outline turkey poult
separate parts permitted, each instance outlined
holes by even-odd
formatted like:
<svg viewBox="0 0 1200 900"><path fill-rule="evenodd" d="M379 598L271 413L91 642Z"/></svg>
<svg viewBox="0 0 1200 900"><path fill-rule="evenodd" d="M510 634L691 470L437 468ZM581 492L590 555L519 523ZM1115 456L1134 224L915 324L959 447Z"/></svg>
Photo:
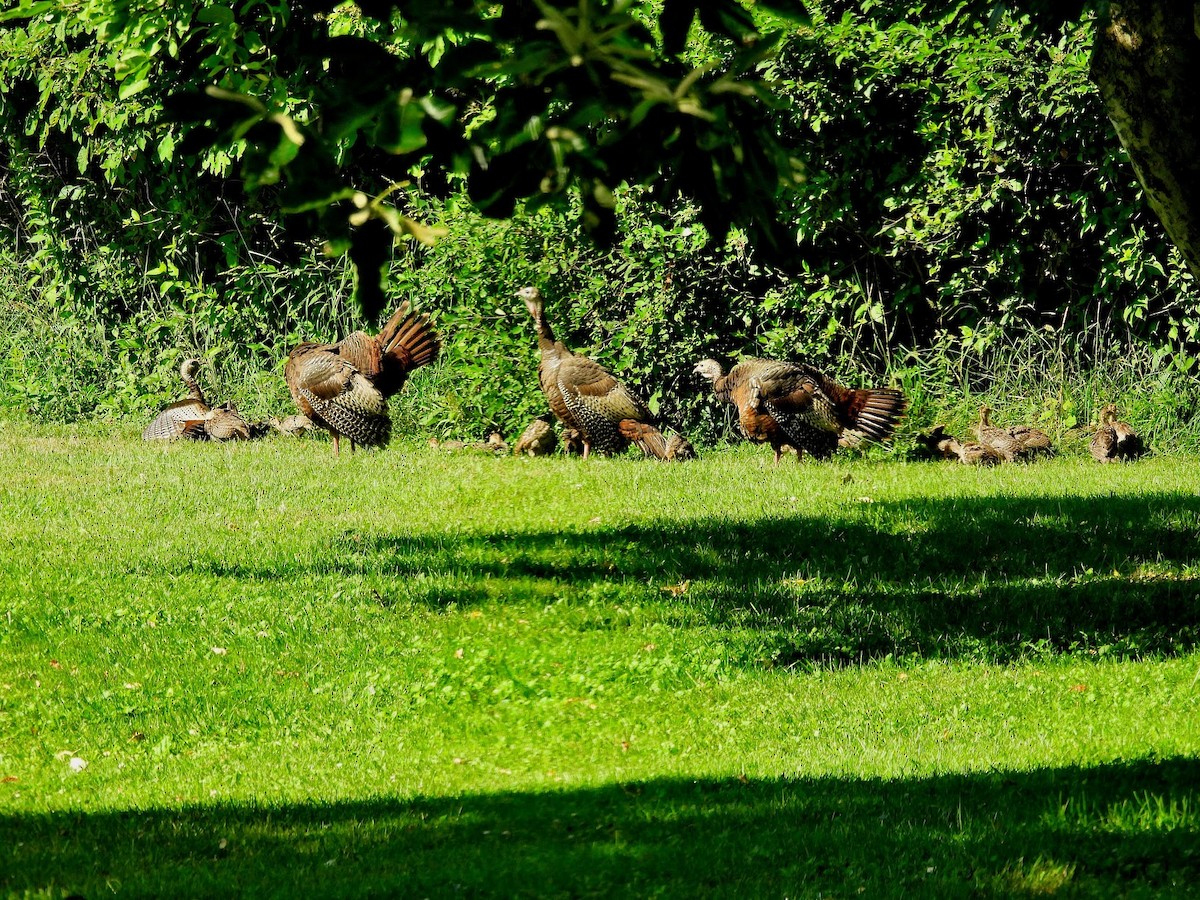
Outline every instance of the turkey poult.
<svg viewBox="0 0 1200 900"><path fill-rule="evenodd" d="M205 438L216 441L239 440L250 440L253 435L251 425L240 414L231 402L211 409L209 414L194 425L197 432L202 432Z"/></svg>
<svg viewBox="0 0 1200 900"><path fill-rule="evenodd" d="M340 436L348 437L352 446L381 447L389 441L391 426L386 400L401 389L411 371L434 361L440 349L440 342L426 315L413 312L406 300L375 337L358 330L337 343L325 344L303 342L290 352L285 368L285 376L291 395L302 413L332 434L335 455L339 454Z"/></svg>
<svg viewBox="0 0 1200 900"><path fill-rule="evenodd" d="M840 386L809 365L752 358L741 361L725 375L717 360L705 359L696 365L694 372L711 381L717 398L737 406L742 433L751 441L771 444L778 464L784 447L794 448L799 459L805 452L818 459L828 458L841 445L852 445L863 439L883 442L892 436L909 403L902 392L894 389L859 390Z"/></svg>
<svg viewBox="0 0 1200 900"><path fill-rule="evenodd" d="M458 451L470 451L500 453L508 453L509 447L499 432L492 432L486 441L469 442L460 440L451 440L443 441L436 438L431 438L428 445L432 448L449 452Z"/></svg>
<svg viewBox="0 0 1200 900"><path fill-rule="evenodd" d="M568 430L577 429L582 441L584 459L592 452L611 453L623 451L633 442L646 454L666 460L669 441L653 423L654 418L645 404L620 381L590 358L573 353L560 341L556 341L544 313L544 300L538 288L529 286L517 292L534 320L540 354L539 381L551 409Z"/></svg>
<svg viewBox="0 0 1200 900"><path fill-rule="evenodd" d="M541 417L533 419L522 433L513 449L515 455L541 456L553 453L558 443L558 437L553 427L545 417Z"/></svg>
<svg viewBox="0 0 1200 900"><path fill-rule="evenodd" d="M994 451L1006 461L1014 461L1042 455L1053 455L1053 447L1049 437L1043 432L1033 427L1021 425L1005 429L992 425L989 417L993 411L989 406L983 405L980 409L980 419L972 429L980 443Z"/></svg>
<svg viewBox="0 0 1200 900"><path fill-rule="evenodd" d="M959 450L961 446L955 437L946 432L946 424L937 424L929 432L918 435L916 439L917 443L928 458L943 459L960 459Z"/></svg>
<svg viewBox="0 0 1200 900"><path fill-rule="evenodd" d="M991 447L978 442L960 443L954 440L953 447L956 456L962 464L967 465L986 466L995 465L1003 461L1003 457Z"/></svg>
<svg viewBox="0 0 1200 900"><path fill-rule="evenodd" d="M314 424L305 414L293 414L280 419L272 416L268 421L268 427L282 434L290 436L298 436L306 434L314 428Z"/></svg>
<svg viewBox="0 0 1200 900"><path fill-rule="evenodd" d="M1118 420L1116 404L1108 404L1101 409L1099 426L1090 443L1089 449L1092 456L1100 463L1136 459L1147 451L1142 439L1129 424Z"/></svg>

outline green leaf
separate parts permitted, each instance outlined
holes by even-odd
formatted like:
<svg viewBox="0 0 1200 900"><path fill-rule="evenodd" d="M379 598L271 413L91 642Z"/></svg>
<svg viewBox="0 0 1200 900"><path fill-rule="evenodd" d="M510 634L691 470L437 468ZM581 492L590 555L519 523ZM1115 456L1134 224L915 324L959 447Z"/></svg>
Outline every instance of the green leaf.
<svg viewBox="0 0 1200 900"><path fill-rule="evenodd" d="M46 0L42 2L29 2L29 0L22 0L21 5L14 9L0 11L0 22L16 21L22 19L30 19L51 11L56 7L57 3Z"/></svg>
<svg viewBox="0 0 1200 900"><path fill-rule="evenodd" d="M411 89L406 89L395 97L395 102L385 106L375 131L375 143L383 149L397 155L414 152L425 146L427 141L422 125L426 114L421 104L413 102Z"/></svg>
<svg viewBox="0 0 1200 900"><path fill-rule="evenodd" d="M229 7L218 5L208 5L203 7L196 13L196 21L207 24L214 24L229 25L234 23L235 17L233 12Z"/></svg>
<svg viewBox="0 0 1200 900"><path fill-rule="evenodd" d="M118 91L118 99L123 101L139 93L149 87L150 83L147 78L128 79L122 82Z"/></svg>

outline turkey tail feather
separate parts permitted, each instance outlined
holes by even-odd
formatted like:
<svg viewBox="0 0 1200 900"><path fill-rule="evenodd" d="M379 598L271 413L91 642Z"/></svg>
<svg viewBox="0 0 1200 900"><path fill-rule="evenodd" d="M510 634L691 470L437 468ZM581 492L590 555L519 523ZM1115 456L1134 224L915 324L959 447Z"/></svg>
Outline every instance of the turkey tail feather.
<svg viewBox="0 0 1200 900"><path fill-rule="evenodd" d="M658 459L668 459L667 449L668 443L664 435L654 426L639 422L633 419L622 419L618 426L622 436L637 446L648 456L652 456Z"/></svg>
<svg viewBox="0 0 1200 900"><path fill-rule="evenodd" d="M850 404L848 428L863 438L881 442L889 439L904 416L908 406L908 400L901 391L893 389L853 390Z"/></svg>
<svg viewBox="0 0 1200 900"><path fill-rule="evenodd" d="M399 362L408 371L433 362L440 351L440 342L426 314L412 312L409 302L405 301L387 322L379 336L380 354Z"/></svg>

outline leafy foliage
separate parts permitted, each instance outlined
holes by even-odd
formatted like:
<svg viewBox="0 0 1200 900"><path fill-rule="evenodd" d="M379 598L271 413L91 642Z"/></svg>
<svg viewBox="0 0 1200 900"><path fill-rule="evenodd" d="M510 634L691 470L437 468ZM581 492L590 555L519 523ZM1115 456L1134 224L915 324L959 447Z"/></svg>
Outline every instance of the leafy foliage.
<svg viewBox="0 0 1200 900"><path fill-rule="evenodd" d="M355 258L388 275L374 303L388 310L405 297L434 313L447 344L442 365L420 372L396 406L405 428L479 439L494 427L511 434L544 408L532 377L536 357L527 317L511 295L526 282L541 285L562 338L617 370L668 418L700 438L728 433L729 421L689 375L698 356L803 356L857 383L895 379L918 399L912 420L967 416L977 397L1009 395L1039 417L1049 409L1064 428L1087 421L1103 384L1127 398L1152 381L1154 397L1176 396L1160 432L1181 443L1196 410L1187 381L1200 332L1196 289L1148 213L1087 78L1088 26L1030 37L1025 20L980 15L974 7L853 3L811 3L812 20L798 23L756 5L757 34L782 33L777 47L743 78L767 80L783 107L753 107L805 161L805 177L770 227L795 236L784 260L753 233L710 220L711 208L650 186L605 181L609 245L586 240L595 194L572 192L588 170L598 179L613 136L599 127L544 172L555 175L522 201L514 169L488 193L473 150L461 171L433 164L443 146L478 148L487 163L567 146L542 134L505 144L518 96L540 115L564 115L571 85L587 85L600 69L562 67L536 91L505 47L463 27L459 3L413 17L261 0L232 12L210 3L171 18L155 3L82 0L0 30L0 151L6 175L0 186L8 295L0 354L3 406L50 420L142 415L177 394L177 363L184 354L204 357L206 381L257 417L289 407L279 373L282 358L300 338L329 339L361 326L348 258L323 256L318 208L297 211L287 231L273 222L308 151L324 145L346 180L368 188L337 201L348 228L375 232ZM604 7L612 15L642 17L606 52L609 63L630 35L653 36L679 71L700 72L696 90L710 91L739 56L735 10L721 27L693 20L710 5L682 3L655 9ZM426 68L429 86L380 119L367 79L355 102L338 105L306 68L316 58L353 69L382 47L388 73ZM249 126L240 143L203 152L199 170L182 155L217 132L195 134L164 115L191 96L214 127ZM492 66L469 94L441 91L469 48ZM441 239L394 252L385 207ZM662 100L637 128L659 128L695 118ZM542 66L562 57L561 33L534 34ZM261 176L250 198L226 177L244 165ZM636 150L649 170L656 138L648 130ZM222 84L216 96L187 94L206 79Z"/></svg>
<svg viewBox="0 0 1200 900"><path fill-rule="evenodd" d="M603 241L614 237L614 190L623 184L650 186L656 199L670 203L681 193L693 198L709 233L719 238L732 223L742 225L766 247L784 248L787 231L763 212L799 180L798 165L778 142L768 112L773 97L754 70L776 47L780 33L765 34L737 0L708 3L672 1L662 7L660 45L642 8L627 2L580 4L546 0L485 5L463 1L433 6L380 0L349 7L324 0L258 1L240 7L204 6L182 21L160 4L93 0L91 28L114 49L119 99L133 98L153 88L161 111L198 126L186 129L183 148L210 148L209 162L218 166L232 142L239 149L241 178L250 190L273 186L273 199L305 231L327 237L336 253L352 248L359 278L359 300L368 319L377 316L385 302L379 280L395 234L428 243L436 235L406 208L406 190L416 178L436 189L454 174L464 176L467 194L488 215L507 217L520 199L549 203L574 190L583 227ZM695 67L682 61L686 38L697 15L700 28L721 41L722 53Z"/></svg>

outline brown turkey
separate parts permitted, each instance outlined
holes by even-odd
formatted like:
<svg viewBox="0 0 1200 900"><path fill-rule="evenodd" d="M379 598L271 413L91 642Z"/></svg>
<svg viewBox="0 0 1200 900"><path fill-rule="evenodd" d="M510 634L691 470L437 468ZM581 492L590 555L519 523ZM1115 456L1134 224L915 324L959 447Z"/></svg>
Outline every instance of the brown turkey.
<svg viewBox="0 0 1200 900"><path fill-rule="evenodd" d="M959 449L961 446L955 437L947 433L945 424L937 424L929 432L917 435L916 440L924 455L929 458L940 459L960 459Z"/></svg>
<svg viewBox="0 0 1200 900"><path fill-rule="evenodd" d="M267 423L270 428L282 434L292 436L298 436L306 434L312 430L314 426L312 421L306 416L302 414L293 414L280 419L273 417L269 418Z"/></svg>
<svg viewBox="0 0 1200 900"><path fill-rule="evenodd" d="M541 456L553 453L558 443L558 437L553 427L546 417L538 417L531 421L522 433L513 449L515 455Z"/></svg>
<svg viewBox="0 0 1200 900"><path fill-rule="evenodd" d="M189 434L189 424L202 419L212 412L196 379L200 366L200 361L196 359L187 359L181 364L180 375L187 390L187 398L172 403L163 408L153 421L144 430L142 436L143 440L169 440L194 435Z"/></svg>
<svg viewBox="0 0 1200 900"><path fill-rule="evenodd" d="M901 391L893 389L850 389L837 384L810 365L750 357L740 362L725 375L717 360L706 359L697 364L694 371L712 382L717 398L737 406L742 433L751 441L771 444L778 464L785 446L796 450L798 460L806 452L818 459L829 458L840 445L850 445L862 440L885 441L893 435L909 404Z"/></svg>
<svg viewBox="0 0 1200 900"><path fill-rule="evenodd" d="M435 360L440 349L440 342L426 315L414 313L406 300L376 336L357 331L338 342L327 344L303 342L290 352L285 368L285 377L291 394L302 414L332 434L335 456L339 453L340 436L348 437L352 446L382 447L390 440L391 423L386 400L402 388L410 372Z"/></svg>
<svg viewBox="0 0 1200 900"><path fill-rule="evenodd" d="M1146 451L1145 443L1127 422L1118 421L1116 404L1107 404L1102 409L1100 415L1100 423L1089 447L1091 454L1098 462L1107 463L1116 460L1131 460L1142 456Z"/></svg>
<svg viewBox="0 0 1200 900"><path fill-rule="evenodd" d="M584 459L592 452L607 453L621 452L633 443L647 455L667 460L668 440L654 424L654 417L646 406L627 386L590 358L572 352L560 341L556 341L544 311L544 300L538 288L529 286L517 292L534 320L540 353L539 380L551 410L566 427L577 431L582 441Z"/></svg>
<svg viewBox="0 0 1200 900"><path fill-rule="evenodd" d="M1028 459L1041 455L1052 455L1054 451L1050 439L1044 432L1030 426L1020 425L1005 429L992 424L989 417L993 411L989 406L983 405L980 409L980 417L978 423L972 429L980 443L999 454L1004 460L1009 462Z"/></svg>
<svg viewBox="0 0 1200 900"><path fill-rule="evenodd" d="M189 423L188 430L194 432L193 436L199 439L206 439L220 442L232 440L249 440L253 437L251 426L240 414L232 403L226 403L211 410L205 417L194 423Z"/></svg>

